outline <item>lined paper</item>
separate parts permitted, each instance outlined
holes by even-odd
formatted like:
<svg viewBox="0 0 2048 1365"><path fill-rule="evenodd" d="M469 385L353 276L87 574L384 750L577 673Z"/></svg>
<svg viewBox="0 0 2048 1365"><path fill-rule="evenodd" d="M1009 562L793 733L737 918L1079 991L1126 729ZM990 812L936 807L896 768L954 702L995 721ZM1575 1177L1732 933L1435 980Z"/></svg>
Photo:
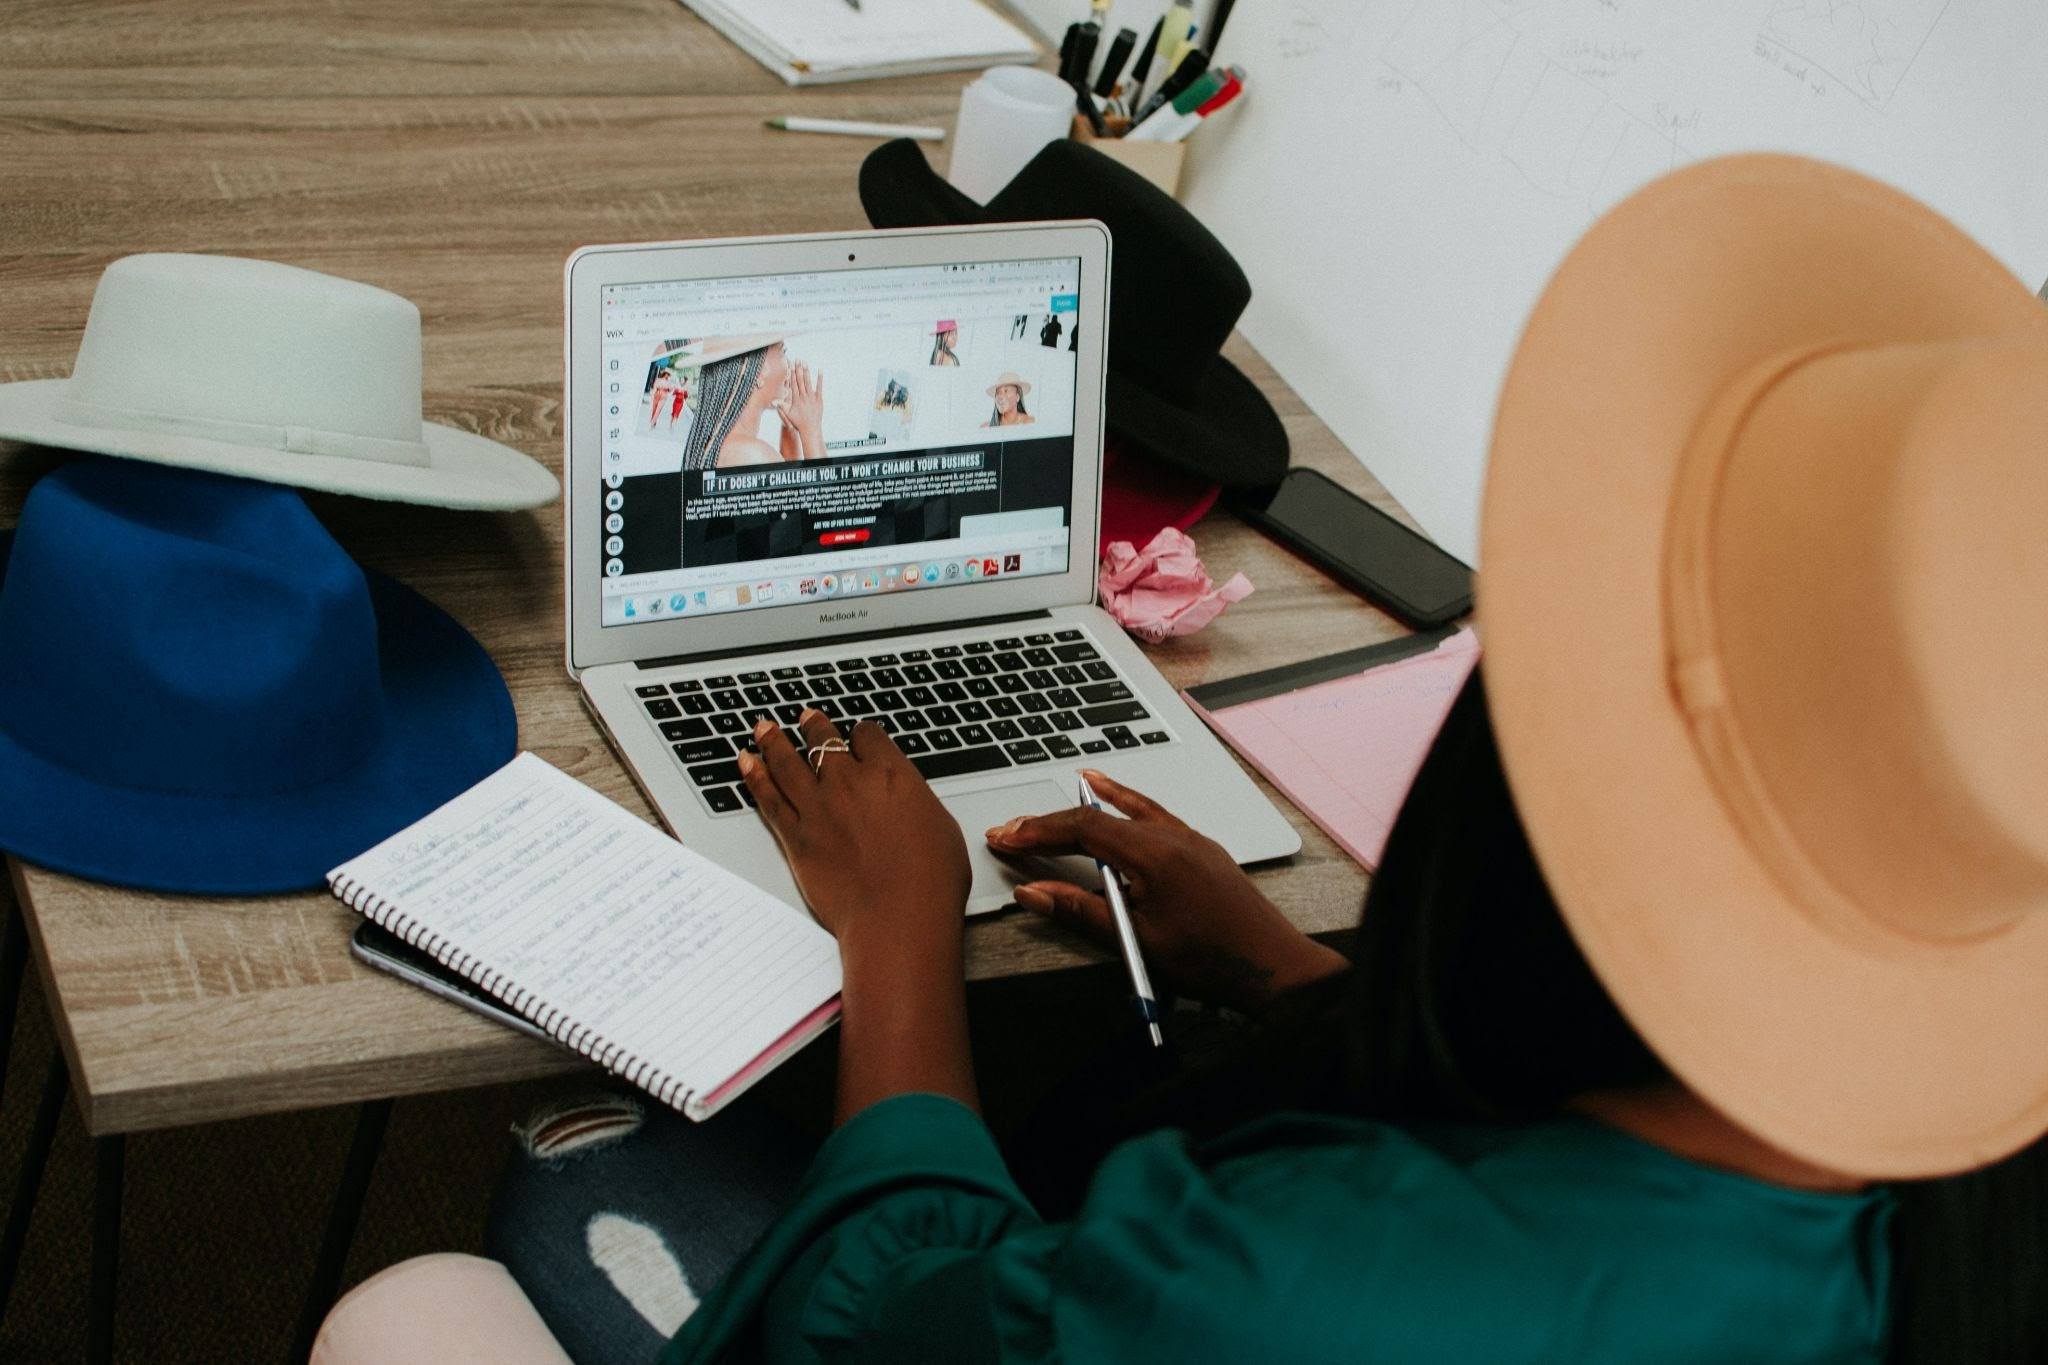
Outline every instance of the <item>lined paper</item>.
<svg viewBox="0 0 2048 1365"><path fill-rule="evenodd" d="M587 1051L639 1085L665 1073L696 1094L718 1090L836 998L841 980L836 942L806 914L722 869L530 753L523 753L486 781L329 875L332 884L361 887L392 910L392 929L418 941L552 1032Z"/></svg>

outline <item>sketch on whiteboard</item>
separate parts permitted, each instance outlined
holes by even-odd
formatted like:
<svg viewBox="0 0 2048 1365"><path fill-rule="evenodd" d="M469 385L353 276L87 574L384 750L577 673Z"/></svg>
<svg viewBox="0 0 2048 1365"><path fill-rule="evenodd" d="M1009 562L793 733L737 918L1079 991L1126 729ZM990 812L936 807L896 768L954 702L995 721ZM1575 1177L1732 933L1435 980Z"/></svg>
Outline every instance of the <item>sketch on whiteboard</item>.
<svg viewBox="0 0 2048 1365"><path fill-rule="evenodd" d="M1418 0L1381 52L1382 63L1426 98L1450 129L1474 152L1502 157L1536 191L1578 204L1592 217L1651 178L1694 158L1679 135L1700 122L1701 112L1656 101L1643 102L1614 83L1623 72L1639 76L1647 59L1640 44L1572 38L1545 45L1520 21L1545 8L1549 0L1513 5L1494 0Z"/></svg>
<svg viewBox="0 0 2048 1365"><path fill-rule="evenodd" d="M1948 8L1949 0L1771 0L1759 29L1759 41L1773 45L1828 76L1873 109L1884 109Z"/></svg>

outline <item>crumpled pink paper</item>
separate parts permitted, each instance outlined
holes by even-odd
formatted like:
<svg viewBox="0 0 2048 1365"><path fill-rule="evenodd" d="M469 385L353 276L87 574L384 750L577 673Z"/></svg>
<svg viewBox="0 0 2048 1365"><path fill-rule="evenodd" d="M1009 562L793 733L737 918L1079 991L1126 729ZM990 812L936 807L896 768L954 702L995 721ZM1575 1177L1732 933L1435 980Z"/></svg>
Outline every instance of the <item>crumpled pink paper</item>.
<svg viewBox="0 0 2048 1365"><path fill-rule="evenodd" d="M1161 529L1141 551L1127 541L1112 541L1104 548L1099 583L1104 609L1130 632L1155 644L1169 637L1193 633L1254 591L1252 583L1240 572L1218 587L1209 577L1189 536L1171 526Z"/></svg>

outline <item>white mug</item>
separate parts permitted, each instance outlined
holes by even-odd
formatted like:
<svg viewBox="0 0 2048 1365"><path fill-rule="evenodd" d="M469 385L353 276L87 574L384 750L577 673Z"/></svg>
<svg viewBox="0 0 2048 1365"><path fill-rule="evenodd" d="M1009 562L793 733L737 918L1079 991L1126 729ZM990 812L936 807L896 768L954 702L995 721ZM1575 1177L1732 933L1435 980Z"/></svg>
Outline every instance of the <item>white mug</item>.
<svg viewBox="0 0 2048 1365"><path fill-rule="evenodd" d="M964 89L952 144L948 180L978 203L985 203L1048 143L1067 137L1077 104L1074 89L1049 71L1027 66L1001 66L989 69Z"/></svg>

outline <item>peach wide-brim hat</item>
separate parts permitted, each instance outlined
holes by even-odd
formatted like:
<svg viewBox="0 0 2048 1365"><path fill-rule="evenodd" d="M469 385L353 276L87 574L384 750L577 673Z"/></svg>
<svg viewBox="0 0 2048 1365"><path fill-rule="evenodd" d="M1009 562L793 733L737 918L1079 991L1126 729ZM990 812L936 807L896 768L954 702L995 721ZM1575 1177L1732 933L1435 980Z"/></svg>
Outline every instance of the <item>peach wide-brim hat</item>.
<svg viewBox="0 0 2048 1365"><path fill-rule="evenodd" d="M1988 254L1935 212L1882 184L1804 158L1750 155L1702 163L1654 183L1598 221L1560 267L1529 320L1500 400L1484 505L1479 603L1492 710L1510 783L1545 875L1577 941L1625 1015L1681 1080L1730 1119L1784 1150L1832 1170L1871 1178L1926 1177L1974 1168L2013 1152L2048 1131L2048 388L2048 311Z"/></svg>

